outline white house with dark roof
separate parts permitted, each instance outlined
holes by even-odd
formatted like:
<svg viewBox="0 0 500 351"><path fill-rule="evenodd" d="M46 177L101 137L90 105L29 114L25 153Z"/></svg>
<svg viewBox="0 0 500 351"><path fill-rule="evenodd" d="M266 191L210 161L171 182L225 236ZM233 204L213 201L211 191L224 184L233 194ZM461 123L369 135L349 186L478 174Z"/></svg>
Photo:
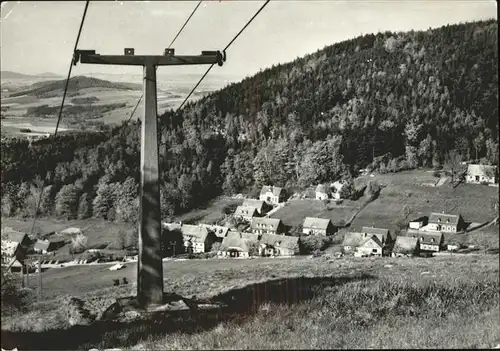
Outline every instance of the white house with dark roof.
<svg viewBox="0 0 500 351"><path fill-rule="evenodd" d="M443 245L444 237L442 232L438 231L418 231L410 230L407 232L407 236L409 236L418 239L419 247L419 251L428 251L439 252Z"/></svg>
<svg viewBox="0 0 500 351"><path fill-rule="evenodd" d="M284 189L280 187L272 186L263 186L262 188L259 196L259 200L264 201L269 204L276 205L286 200L286 193Z"/></svg>
<svg viewBox="0 0 500 351"><path fill-rule="evenodd" d="M313 217L307 217L304 219L302 232L306 235L324 235L326 236L335 234L336 229L334 225L333 225L330 219L326 219Z"/></svg>
<svg viewBox="0 0 500 351"><path fill-rule="evenodd" d="M243 206L243 205L237 207L233 215L235 218L242 219L247 221L251 221L253 217L258 216L258 212L256 208L255 207L247 206Z"/></svg>
<svg viewBox="0 0 500 351"><path fill-rule="evenodd" d="M343 251L347 253L351 253L355 251L365 240L368 236L369 235L365 233L353 232L349 232L345 234L342 246Z"/></svg>
<svg viewBox="0 0 500 351"><path fill-rule="evenodd" d="M19 258L24 257L31 242L27 234L22 232L17 231L9 227L1 229L1 252L2 260L10 259L15 256Z"/></svg>
<svg viewBox="0 0 500 351"><path fill-rule="evenodd" d="M447 214L443 213L431 213L428 221L428 225L421 228L422 231L436 231L452 233L456 233L462 231L464 228L464 223L463 219L460 214L456 215Z"/></svg>
<svg viewBox="0 0 500 351"><path fill-rule="evenodd" d="M255 234L280 234L284 235L285 231L284 225L280 219L259 217L252 218L250 229Z"/></svg>
<svg viewBox="0 0 500 351"><path fill-rule="evenodd" d="M491 165L469 164L466 176L466 183L477 184L487 183L488 184L493 184L498 183L497 174L497 167Z"/></svg>

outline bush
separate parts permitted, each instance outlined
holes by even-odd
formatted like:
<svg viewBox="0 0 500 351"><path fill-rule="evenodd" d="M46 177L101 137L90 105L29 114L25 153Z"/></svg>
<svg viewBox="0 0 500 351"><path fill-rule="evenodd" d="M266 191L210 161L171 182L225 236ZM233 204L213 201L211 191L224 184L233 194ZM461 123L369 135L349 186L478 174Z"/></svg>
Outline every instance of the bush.
<svg viewBox="0 0 500 351"><path fill-rule="evenodd" d="M441 173L437 170L434 170L433 175L434 177L439 178L441 177Z"/></svg>
<svg viewBox="0 0 500 351"><path fill-rule="evenodd" d="M381 189L379 184L375 181L369 180L365 189L364 193L365 197L369 200L373 200L377 198L379 194Z"/></svg>
<svg viewBox="0 0 500 351"><path fill-rule="evenodd" d="M299 250L302 255L306 254L310 254L318 250L324 250L328 247L330 243L329 239L320 235L310 235L308 236L300 236L299 241Z"/></svg>
<svg viewBox="0 0 500 351"><path fill-rule="evenodd" d="M75 253L80 253L85 251L87 247L87 237L82 234L79 234L72 238L72 252Z"/></svg>

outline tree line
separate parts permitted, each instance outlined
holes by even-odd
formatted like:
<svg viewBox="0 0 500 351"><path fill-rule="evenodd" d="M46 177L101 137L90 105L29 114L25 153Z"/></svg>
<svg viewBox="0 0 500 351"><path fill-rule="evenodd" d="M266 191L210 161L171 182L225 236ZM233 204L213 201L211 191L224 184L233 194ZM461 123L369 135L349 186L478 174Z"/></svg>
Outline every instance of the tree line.
<svg viewBox="0 0 500 351"><path fill-rule="evenodd" d="M329 46L286 64L276 65L187 104L178 114L169 109L159 117L160 140L161 198L163 217L170 217L198 206L221 194L251 191L264 184L289 187L301 187L354 176L362 167L385 173L420 167L440 168L458 155L461 160L477 159L484 163L498 164L498 44L496 20L456 24L425 31L369 34ZM99 133L88 132L45 140L30 144L22 140L2 141L2 215L33 215L32 199L43 190L41 215L86 218L91 216L121 221L134 221L137 214L137 186L139 178L140 123L136 122ZM45 178L46 187L42 190L36 184Z"/></svg>

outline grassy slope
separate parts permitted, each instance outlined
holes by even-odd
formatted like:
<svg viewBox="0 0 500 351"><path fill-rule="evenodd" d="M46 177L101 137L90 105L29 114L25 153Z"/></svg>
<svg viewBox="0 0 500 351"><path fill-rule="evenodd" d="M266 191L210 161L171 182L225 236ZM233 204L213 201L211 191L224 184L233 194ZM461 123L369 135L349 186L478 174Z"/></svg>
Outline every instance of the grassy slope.
<svg viewBox="0 0 500 351"><path fill-rule="evenodd" d="M60 298L22 316L3 318L2 330L42 330L64 328L62 335L70 335L67 340L45 333L24 334L19 342L30 340L51 349L74 348L81 349L115 347L124 347L148 349L199 349L228 348L235 349L268 348L416 348L491 347L500 341L500 334L495 321L498 321L498 255L442 257L429 259L365 259L343 258L244 260L221 260L168 262L164 264L166 289L187 296L205 297L227 292L236 298L237 304L257 308L229 316L225 321L218 320L199 325L194 333L188 321L181 320L172 325L171 319L159 324L122 325L111 331L104 331L112 325L99 325L100 334L90 327L66 329L61 316ZM119 288L109 288L87 293L88 305L95 311L104 309L115 296L131 294L136 287L130 285ZM82 270L80 274L72 274L60 279L69 287L79 281L88 283L87 287L74 286L82 292L92 288L92 272ZM261 292L260 298L250 301L234 289L251 285ZM288 294L284 286L276 283L277 278L287 278ZM297 280L300 276L317 278L307 283L307 279ZM51 284L48 272L43 284ZM297 289L306 287L310 289L297 294ZM166 332L173 328L181 328L176 331ZM117 275L125 275L126 271L120 271ZM14 333L10 338L21 337ZM286 300L291 304L281 305Z"/></svg>

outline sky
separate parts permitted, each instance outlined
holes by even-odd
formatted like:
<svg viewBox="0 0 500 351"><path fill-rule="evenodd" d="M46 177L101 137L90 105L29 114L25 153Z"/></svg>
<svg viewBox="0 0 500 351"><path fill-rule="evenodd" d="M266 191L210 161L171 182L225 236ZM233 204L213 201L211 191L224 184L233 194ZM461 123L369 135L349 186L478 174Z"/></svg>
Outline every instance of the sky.
<svg viewBox="0 0 500 351"><path fill-rule="evenodd" d="M216 66L210 71L220 75L244 78L274 64L287 62L328 45L365 34L388 30L393 31L424 30L449 24L479 20L497 18L497 6L495 0L352 0L348 1L272 0L227 51L227 60L223 67ZM84 1L15 1L1 3L0 35L1 69L28 74L52 72L66 77L85 5ZM199 1L91 1L86 16L78 48L94 50L103 55L122 54L125 47L135 48L135 54L161 55ZM174 44L176 54L195 55L204 50L222 50L265 1L211 0L202 3ZM136 67L79 64L73 68L72 76L92 73L123 74L142 74L142 68ZM159 74L200 74L206 70L207 66L171 66L159 68Z"/></svg>

